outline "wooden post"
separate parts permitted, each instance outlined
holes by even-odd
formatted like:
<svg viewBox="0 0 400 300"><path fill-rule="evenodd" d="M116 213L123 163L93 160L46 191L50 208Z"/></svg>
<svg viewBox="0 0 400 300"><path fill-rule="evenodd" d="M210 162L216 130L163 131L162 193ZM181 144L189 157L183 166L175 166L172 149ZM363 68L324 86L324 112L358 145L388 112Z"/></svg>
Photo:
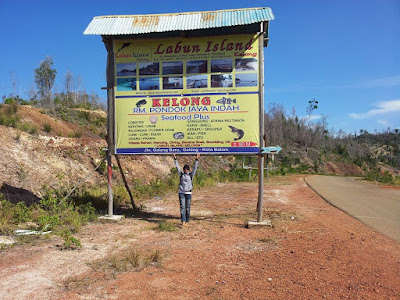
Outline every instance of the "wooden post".
<svg viewBox="0 0 400 300"><path fill-rule="evenodd" d="M120 162L119 157L118 155L115 155L116 160L119 168L120 172L122 178L126 189L130 197L132 207L135 211L136 207L135 203L133 197L133 196L130 189L124 173L123 172L122 167Z"/></svg>

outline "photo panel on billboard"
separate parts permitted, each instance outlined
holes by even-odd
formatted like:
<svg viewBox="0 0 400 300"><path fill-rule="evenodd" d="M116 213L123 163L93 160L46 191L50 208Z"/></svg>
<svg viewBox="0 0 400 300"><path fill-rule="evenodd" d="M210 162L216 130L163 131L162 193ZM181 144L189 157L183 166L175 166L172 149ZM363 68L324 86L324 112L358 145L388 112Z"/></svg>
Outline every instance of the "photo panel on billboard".
<svg viewBox="0 0 400 300"><path fill-rule="evenodd" d="M115 55L115 114L116 142L115 149L117 154L170 154L174 153L189 154L194 153L219 154L233 154L237 153L250 154L259 153L260 144L259 127L260 112L259 107L259 42L257 36L246 34L229 36L189 38L175 38L136 40L114 40L114 49L120 50Z"/></svg>

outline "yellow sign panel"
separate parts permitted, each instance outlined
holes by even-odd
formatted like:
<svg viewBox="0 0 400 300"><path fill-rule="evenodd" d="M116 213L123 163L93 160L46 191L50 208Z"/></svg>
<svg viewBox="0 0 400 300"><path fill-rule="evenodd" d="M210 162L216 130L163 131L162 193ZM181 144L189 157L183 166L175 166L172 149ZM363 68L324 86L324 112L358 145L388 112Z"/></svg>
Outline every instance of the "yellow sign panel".
<svg viewBox="0 0 400 300"><path fill-rule="evenodd" d="M259 53L258 39L253 35L236 35L223 37L177 38L150 40L122 40L114 41L115 64L116 154L125 154L144 153L149 154L200 152L228 154L233 153L259 153Z"/></svg>

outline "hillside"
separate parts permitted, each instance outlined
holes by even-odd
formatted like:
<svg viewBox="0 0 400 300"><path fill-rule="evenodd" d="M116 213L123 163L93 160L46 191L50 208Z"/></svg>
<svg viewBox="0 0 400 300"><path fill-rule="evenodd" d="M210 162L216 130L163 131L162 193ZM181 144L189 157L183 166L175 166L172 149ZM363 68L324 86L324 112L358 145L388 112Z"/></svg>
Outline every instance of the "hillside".
<svg viewBox="0 0 400 300"><path fill-rule="evenodd" d="M3 155L0 158L0 192L15 202L24 199L36 200L49 188L56 190L69 189L92 172L104 156L106 115L104 111L59 107L53 112L46 112L41 109L29 106L3 104L0 108L0 150ZM288 140L277 141L283 148L280 154L274 157L274 161L270 160L271 174L314 173L353 176L364 176L370 173L377 177L386 172L395 178L399 175L399 170L396 166L398 158L396 144L392 142L394 138L386 135L379 141L367 146L366 139L378 139L379 136L370 135L358 138L351 143L341 140L327 147L290 144ZM161 156L122 156L121 161L126 175L130 183L144 185L166 179L174 165L171 157ZM242 158L236 157L203 157L202 169L206 173L214 173L223 170L228 171L234 168L241 168ZM86 181L88 186L105 187L106 183L104 164L98 172L94 172ZM363 156L371 158L375 152L374 160L361 159L361 153L355 154L359 161L353 158L356 147L364 151L368 146L371 150ZM117 167L114 167L113 177L117 185L122 185L121 177ZM186 157L181 161L191 163L192 158ZM252 165L257 167L257 158L252 158ZM369 172L379 168L379 174ZM243 175L246 170L238 170ZM272 144L274 136L271 132ZM382 145L383 140L388 146ZM247 158L243 162L247 165Z"/></svg>
<svg viewBox="0 0 400 300"><path fill-rule="evenodd" d="M27 106L19 106L17 113L20 124L27 124L31 128L38 128L34 134L8 126L0 125L0 150L3 155L0 158L0 183L3 193L8 194L3 186L8 186L9 192L27 194L32 193L40 198L46 187L57 189L71 187L95 169L101 161L102 149L107 146L104 139L96 136L86 127L75 123L64 121L43 113L39 109ZM172 158L165 157L152 157L142 156L140 157L121 157L121 162L128 177L135 178L144 184L157 176L167 176L173 166ZM105 176L99 172L95 172L87 180L87 184L98 185L105 185L106 181ZM114 180L120 180L119 170L114 168ZM51 127L50 133L45 130L45 124ZM90 116L100 112L86 112ZM13 190L9 187L17 188L22 190ZM78 131L80 137L75 137Z"/></svg>

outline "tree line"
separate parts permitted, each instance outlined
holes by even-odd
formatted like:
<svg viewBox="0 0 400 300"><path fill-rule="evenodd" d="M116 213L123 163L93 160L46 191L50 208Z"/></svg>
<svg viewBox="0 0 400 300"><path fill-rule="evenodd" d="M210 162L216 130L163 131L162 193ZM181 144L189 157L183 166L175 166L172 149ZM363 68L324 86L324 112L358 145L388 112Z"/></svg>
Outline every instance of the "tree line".
<svg viewBox="0 0 400 300"><path fill-rule="evenodd" d="M265 114L264 123L268 145L279 145L287 149L289 148L303 150L306 152L310 149L320 152L318 153L326 158L330 154L335 154L342 160L372 169L377 169L380 162L391 166L400 170L400 136L399 129L387 129L381 132L370 133L366 130L362 129L358 132L350 133L346 133L342 130L336 131L332 128L328 130L328 121L326 116L322 116L318 121L311 122L311 113L318 108L318 102L312 99L307 108L308 117L303 118L299 118L294 108L288 115L282 105L274 103L270 104L268 110Z"/></svg>
<svg viewBox="0 0 400 300"><path fill-rule="evenodd" d="M95 93L87 93L84 87L82 80L79 76L74 76L71 71L67 71L64 77L62 91L60 92L54 92L54 85L57 74L57 71L54 67L53 58L48 56L39 64L38 68L34 69L34 80L36 88L32 87L29 91L29 99L23 99L16 91L16 81L15 74L11 73L12 92L8 96L4 95L2 97L4 103L30 104L39 107L52 110L59 105L73 108L100 109L104 109L104 99L101 99L99 95Z"/></svg>

